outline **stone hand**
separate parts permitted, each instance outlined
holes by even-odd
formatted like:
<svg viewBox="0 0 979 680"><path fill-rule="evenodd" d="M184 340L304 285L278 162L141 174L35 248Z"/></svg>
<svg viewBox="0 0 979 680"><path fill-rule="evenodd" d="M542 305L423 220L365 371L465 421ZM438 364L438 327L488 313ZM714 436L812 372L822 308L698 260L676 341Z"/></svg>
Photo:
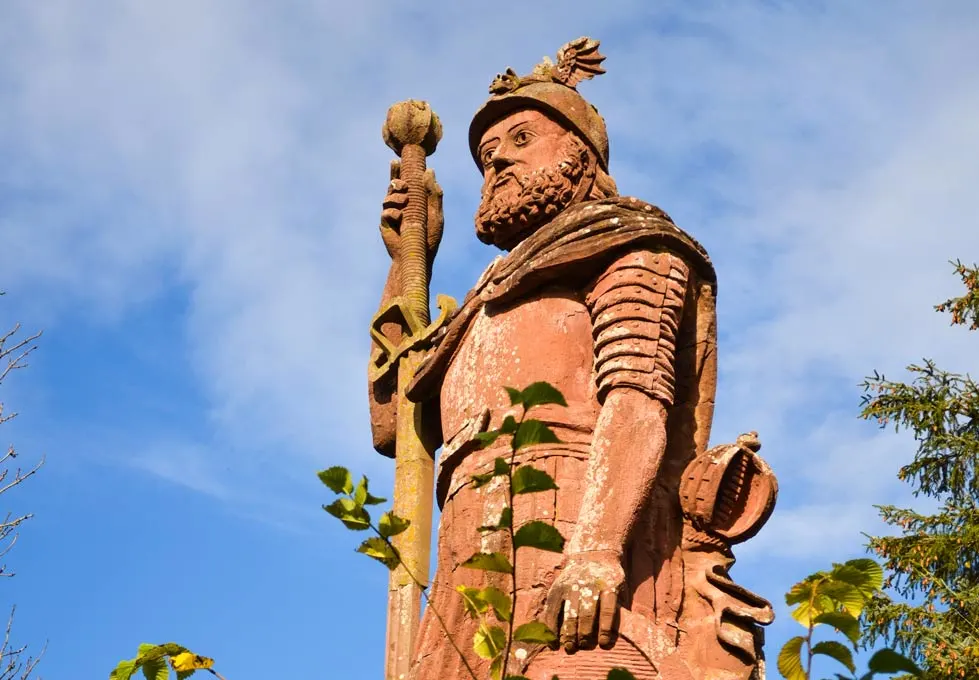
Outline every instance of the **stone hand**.
<svg viewBox="0 0 979 680"><path fill-rule="evenodd" d="M388 253L395 262L398 258L400 241L400 229L404 210L408 200L408 184L400 178L400 161L394 160L391 164L391 180L382 205L380 228L382 238ZM435 178L434 171L427 168L425 175L428 200L427 213L427 240L429 263L433 260L439 246L443 233L444 219L442 206L443 193Z"/></svg>
<svg viewBox="0 0 979 680"><path fill-rule="evenodd" d="M597 644L606 647L613 644L621 593L625 582L625 575L619 557L611 552L600 551L569 556L561 572L551 587L546 600L545 623L558 634L560 644L569 652L591 648Z"/></svg>

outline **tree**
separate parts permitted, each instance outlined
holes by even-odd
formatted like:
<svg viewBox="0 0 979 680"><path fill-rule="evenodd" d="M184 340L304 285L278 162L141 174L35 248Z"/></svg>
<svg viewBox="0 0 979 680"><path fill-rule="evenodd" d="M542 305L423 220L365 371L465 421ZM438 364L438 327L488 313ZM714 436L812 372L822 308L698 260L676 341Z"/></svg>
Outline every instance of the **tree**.
<svg viewBox="0 0 979 680"><path fill-rule="evenodd" d="M14 608L11 609L0 646L0 680L26 680L31 677L44 651L36 656L28 655L26 646L16 646L10 641L14 617ZM20 323L0 337L0 385L13 372L27 366L26 359L36 348L35 342L40 336L39 332L25 338L18 338ZM18 454L13 446L9 446L5 454L0 457L0 495L4 495L16 488L38 471L43 463L43 459L25 471L16 462ZM11 577L15 575L3 561L18 539L19 527L33 516L29 514L19 514L7 511L0 521L0 577ZM7 422L18 415L4 410L4 404L0 401L0 424Z"/></svg>
<svg viewBox="0 0 979 680"><path fill-rule="evenodd" d="M900 469L898 477L913 486L915 495L932 499L938 507L930 513L887 505L878 507L885 522L901 530L898 536L870 536L869 548L884 561L885 591L897 596L879 595L868 604L865 629L867 643L885 639L925 668L924 678L979 678L979 430L979 386L971 376L942 371L932 360L924 360L922 365L910 365L911 382L894 382L875 372L863 385L862 418L912 433L918 447L912 462ZM953 264L967 291L936 306L937 311L951 313L951 325L962 325L973 331L979 330L979 267L967 267L958 261Z"/></svg>

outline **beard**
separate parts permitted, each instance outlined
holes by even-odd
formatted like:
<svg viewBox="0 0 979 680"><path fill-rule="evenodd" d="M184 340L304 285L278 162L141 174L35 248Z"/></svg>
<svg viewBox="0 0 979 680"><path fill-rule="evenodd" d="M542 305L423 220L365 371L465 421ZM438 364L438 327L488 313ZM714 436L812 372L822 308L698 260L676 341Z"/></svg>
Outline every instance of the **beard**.
<svg viewBox="0 0 979 680"><path fill-rule="evenodd" d="M570 205L587 169L587 146L571 134L564 146L561 159L553 165L539 168L527 173L510 173L510 180L499 186L484 186L482 198L476 217L476 233L480 241L508 251Z"/></svg>

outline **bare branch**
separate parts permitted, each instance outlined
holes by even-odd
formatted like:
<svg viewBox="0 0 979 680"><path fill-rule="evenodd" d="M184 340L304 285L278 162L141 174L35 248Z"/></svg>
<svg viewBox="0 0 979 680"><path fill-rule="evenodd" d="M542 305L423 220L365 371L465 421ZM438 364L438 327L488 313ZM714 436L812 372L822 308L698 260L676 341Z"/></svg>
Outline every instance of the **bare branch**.
<svg viewBox="0 0 979 680"><path fill-rule="evenodd" d="M28 478L34 475L43 465L45 461L43 456L38 463L26 473L22 473L20 468L17 469L13 480L8 483L4 486L0 487L0 495L20 484ZM8 451L8 458L10 455L10 451Z"/></svg>

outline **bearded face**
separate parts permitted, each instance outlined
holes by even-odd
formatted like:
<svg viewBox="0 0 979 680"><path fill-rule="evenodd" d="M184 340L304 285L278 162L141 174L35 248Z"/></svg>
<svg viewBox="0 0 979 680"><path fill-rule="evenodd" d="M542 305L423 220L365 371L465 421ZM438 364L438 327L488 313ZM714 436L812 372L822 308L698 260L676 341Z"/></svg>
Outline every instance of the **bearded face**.
<svg viewBox="0 0 979 680"><path fill-rule="evenodd" d="M506 250L511 249L570 205L574 199L589 167L588 149L579 138L537 111L522 111L505 118L487 131L480 149L484 164L484 181L481 204L476 216L476 230L479 240Z"/></svg>

